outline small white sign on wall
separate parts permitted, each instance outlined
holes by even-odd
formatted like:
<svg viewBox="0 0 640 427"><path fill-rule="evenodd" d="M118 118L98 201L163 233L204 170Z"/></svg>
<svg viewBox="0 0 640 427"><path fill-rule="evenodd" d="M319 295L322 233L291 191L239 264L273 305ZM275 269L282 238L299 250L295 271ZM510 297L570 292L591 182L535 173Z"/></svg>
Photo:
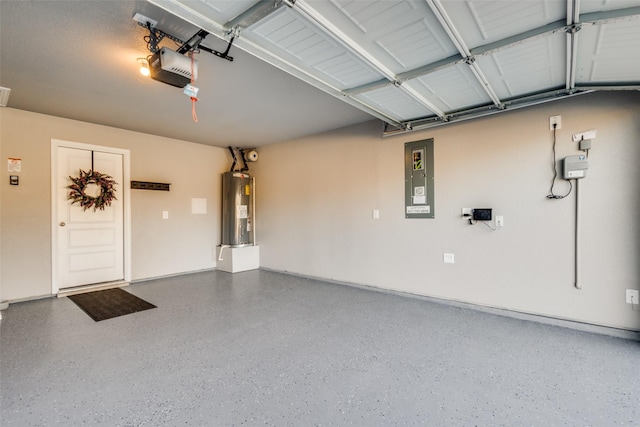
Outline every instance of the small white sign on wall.
<svg viewBox="0 0 640 427"><path fill-rule="evenodd" d="M192 214L206 214L207 212L207 199L205 198L192 198Z"/></svg>
<svg viewBox="0 0 640 427"><path fill-rule="evenodd" d="M21 172L21 167L22 159L18 158L8 158L8 172L17 173Z"/></svg>

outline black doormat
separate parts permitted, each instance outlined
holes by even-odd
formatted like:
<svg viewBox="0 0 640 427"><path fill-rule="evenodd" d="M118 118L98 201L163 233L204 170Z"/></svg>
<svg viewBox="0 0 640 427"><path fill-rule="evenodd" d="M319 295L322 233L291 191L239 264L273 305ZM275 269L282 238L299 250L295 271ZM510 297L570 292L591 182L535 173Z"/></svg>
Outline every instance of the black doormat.
<svg viewBox="0 0 640 427"><path fill-rule="evenodd" d="M69 300L70 299L96 322L145 310L156 308L156 306L129 293L119 288L113 288L104 290L85 293L68 296Z"/></svg>

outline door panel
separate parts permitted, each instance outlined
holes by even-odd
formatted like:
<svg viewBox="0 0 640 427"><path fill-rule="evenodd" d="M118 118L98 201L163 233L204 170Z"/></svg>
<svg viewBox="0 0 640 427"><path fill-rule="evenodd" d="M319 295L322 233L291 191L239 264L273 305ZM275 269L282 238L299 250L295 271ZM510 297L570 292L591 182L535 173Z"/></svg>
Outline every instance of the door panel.
<svg viewBox="0 0 640 427"><path fill-rule="evenodd" d="M57 239L58 281L60 289L91 284L124 280L124 241L122 189L123 177L123 155L119 154L64 147L58 147L57 160L57 190L58 197L56 210L57 214ZM67 187L71 184L70 176L77 177L80 169L87 171L92 169L92 162L94 170L112 176L118 184L115 190L115 200L103 210L84 209L78 204L72 204L67 198L69 191Z"/></svg>

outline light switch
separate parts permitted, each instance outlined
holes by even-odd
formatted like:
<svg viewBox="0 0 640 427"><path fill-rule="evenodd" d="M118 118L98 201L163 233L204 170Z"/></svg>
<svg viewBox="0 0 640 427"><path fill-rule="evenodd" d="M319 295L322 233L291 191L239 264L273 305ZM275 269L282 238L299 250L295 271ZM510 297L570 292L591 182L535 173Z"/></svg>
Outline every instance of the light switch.
<svg viewBox="0 0 640 427"><path fill-rule="evenodd" d="M168 211L162 211L162 217L163 219L167 219L169 218L169 214Z"/></svg>

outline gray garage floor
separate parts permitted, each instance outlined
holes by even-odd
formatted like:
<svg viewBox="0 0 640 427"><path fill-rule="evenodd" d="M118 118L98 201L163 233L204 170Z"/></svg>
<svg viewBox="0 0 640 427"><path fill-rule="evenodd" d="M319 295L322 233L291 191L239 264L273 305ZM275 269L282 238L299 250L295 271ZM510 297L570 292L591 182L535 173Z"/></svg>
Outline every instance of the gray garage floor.
<svg viewBox="0 0 640 427"><path fill-rule="evenodd" d="M155 304L158 308L96 323L65 297L13 304L2 314L0 356L1 426L62 425L154 426L161 425L347 425L576 426L640 425L640 342L520 320L433 302L262 271L235 274L207 272L134 284L126 290Z"/></svg>

